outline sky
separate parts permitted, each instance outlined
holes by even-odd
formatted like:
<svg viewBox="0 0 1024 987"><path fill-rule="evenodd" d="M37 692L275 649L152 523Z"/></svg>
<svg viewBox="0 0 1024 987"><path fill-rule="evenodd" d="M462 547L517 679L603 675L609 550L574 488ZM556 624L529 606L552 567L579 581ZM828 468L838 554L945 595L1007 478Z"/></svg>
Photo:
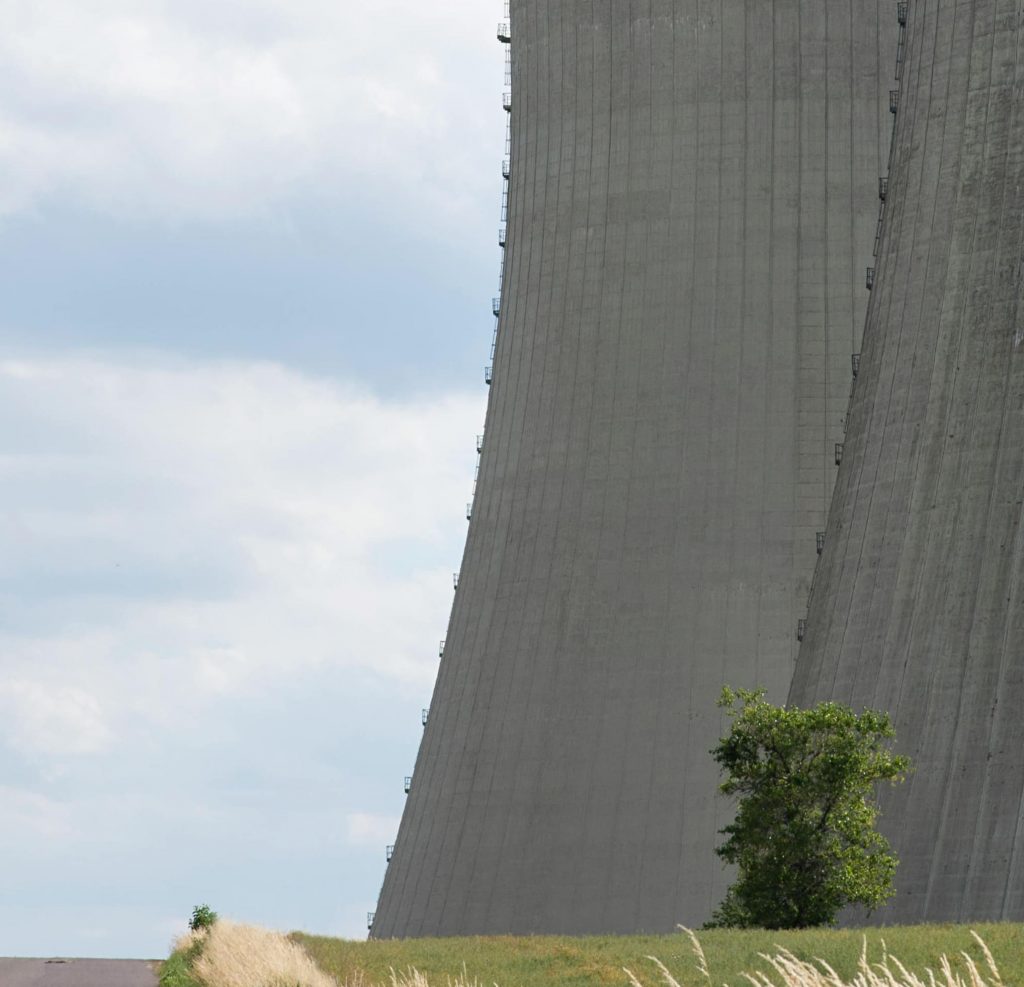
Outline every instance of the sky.
<svg viewBox="0 0 1024 987"><path fill-rule="evenodd" d="M196 904L273 928L364 938L395 835L448 620L487 393L481 376L490 345L504 141L503 52L494 35L502 5L471 0L89 0L0 0L0 533L0 955L164 957Z"/></svg>

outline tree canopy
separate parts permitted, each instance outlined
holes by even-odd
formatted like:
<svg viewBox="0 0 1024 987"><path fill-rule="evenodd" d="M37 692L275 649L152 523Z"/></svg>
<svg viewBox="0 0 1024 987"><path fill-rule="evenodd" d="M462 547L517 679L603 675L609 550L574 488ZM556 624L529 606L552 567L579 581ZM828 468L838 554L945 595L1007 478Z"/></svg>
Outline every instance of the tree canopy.
<svg viewBox="0 0 1024 987"><path fill-rule="evenodd" d="M842 704L824 702L809 710L775 706L766 701L764 691L725 689L718 703L732 718L730 733L710 752L726 776L719 790L739 799L735 820L720 832L729 838L715 852L738 869L737 878L708 925L775 928L800 928L833 923L840 908L854 902L874 909L891 897L897 861L886 839L874 829L879 810L873 794L878 781L900 782L911 765L907 757L892 753L884 743L895 736L887 713L867 710L857 714Z"/></svg>

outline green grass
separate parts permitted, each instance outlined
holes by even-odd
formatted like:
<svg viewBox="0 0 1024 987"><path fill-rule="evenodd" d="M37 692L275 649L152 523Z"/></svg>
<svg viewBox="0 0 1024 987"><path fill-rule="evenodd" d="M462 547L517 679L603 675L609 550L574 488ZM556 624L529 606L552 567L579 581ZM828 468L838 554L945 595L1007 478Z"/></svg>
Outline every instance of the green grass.
<svg viewBox="0 0 1024 987"><path fill-rule="evenodd" d="M622 967L629 967L646 985L662 982L648 955L660 958L684 987L709 987L697 971L689 940L683 935L652 936L443 938L360 942L294 933L293 938L304 945L321 968L343 983L362 971L372 983L387 981L390 967L403 971L411 966L426 974L433 987L442 987L465 967L470 979L477 978L484 987L497 983L501 987L623 987L627 982ZM870 959L880 959L882 943L913 972L936 967L941 953L955 957L963 949L983 966L982 952L969 934L972 927L984 938L993 953L1007 987L1024 987L1024 924L977 924L971 925L937 925L861 930L815 930L795 932L712 930L697 933L706 954L713 987L743 987L742 971L767 967L758 955L780 944L805 960L821 955L845 977L854 974L866 933Z"/></svg>
<svg viewBox="0 0 1024 987"><path fill-rule="evenodd" d="M203 987L191 974L191 964L199 951L198 947L193 947L187 950L174 952L161 966L159 974L159 987Z"/></svg>

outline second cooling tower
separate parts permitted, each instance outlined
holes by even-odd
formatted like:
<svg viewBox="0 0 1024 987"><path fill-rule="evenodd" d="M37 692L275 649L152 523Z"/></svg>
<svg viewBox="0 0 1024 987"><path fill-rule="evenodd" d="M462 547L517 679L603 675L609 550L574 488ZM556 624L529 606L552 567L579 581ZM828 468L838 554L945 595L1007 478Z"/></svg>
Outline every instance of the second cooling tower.
<svg viewBox="0 0 1024 987"><path fill-rule="evenodd" d="M901 751L911 756L916 768L904 784L883 793L881 827L900 859L893 902L873 918L888 922L1024 920L1024 359L1024 4L1019 0L979 0L969 3L916 0L909 9L895 145L874 295L865 331L864 352L850 410L850 430L791 698L801 706L828 699L890 711Z"/></svg>
<svg viewBox="0 0 1024 987"><path fill-rule="evenodd" d="M851 381L851 355L859 349L890 129L889 97L898 37L896 5L888 0L700 0L513 0L510 194L499 331L479 477L461 575L429 718L373 927L375 937L458 934L665 931L706 921L728 882L713 849L729 814L709 752L722 728L715 702L722 685L766 686L775 701L787 694L816 551L833 487Z"/></svg>

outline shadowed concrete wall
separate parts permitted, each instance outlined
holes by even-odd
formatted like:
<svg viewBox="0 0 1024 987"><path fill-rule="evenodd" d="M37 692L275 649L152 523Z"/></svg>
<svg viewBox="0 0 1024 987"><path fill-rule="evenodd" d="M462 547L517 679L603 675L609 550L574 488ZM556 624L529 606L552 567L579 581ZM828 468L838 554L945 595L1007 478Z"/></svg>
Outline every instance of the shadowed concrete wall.
<svg viewBox="0 0 1024 987"><path fill-rule="evenodd" d="M882 828L898 852L897 896L876 921L1024 919L1024 536L1021 525L1024 490L1024 323L1021 305L1024 220L1024 5L1018 0L913 0L879 267L851 409L850 428L790 700L804 706L824 697L892 711L901 747L918 765L908 782L884 796Z"/></svg>
<svg viewBox="0 0 1024 987"><path fill-rule="evenodd" d="M713 848L729 815L708 750L721 731L715 701L723 684L767 686L776 701L787 695L816 549L835 479L834 449L850 395L850 353L859 348L878 208L877 183L889 152L888 98L898 37L895 4L876 0L512 0L513 99L510 202L499 338L477 492L446 648L403 820L376 914L373 935L666 930L707 919L727 883Z"/></svg>

